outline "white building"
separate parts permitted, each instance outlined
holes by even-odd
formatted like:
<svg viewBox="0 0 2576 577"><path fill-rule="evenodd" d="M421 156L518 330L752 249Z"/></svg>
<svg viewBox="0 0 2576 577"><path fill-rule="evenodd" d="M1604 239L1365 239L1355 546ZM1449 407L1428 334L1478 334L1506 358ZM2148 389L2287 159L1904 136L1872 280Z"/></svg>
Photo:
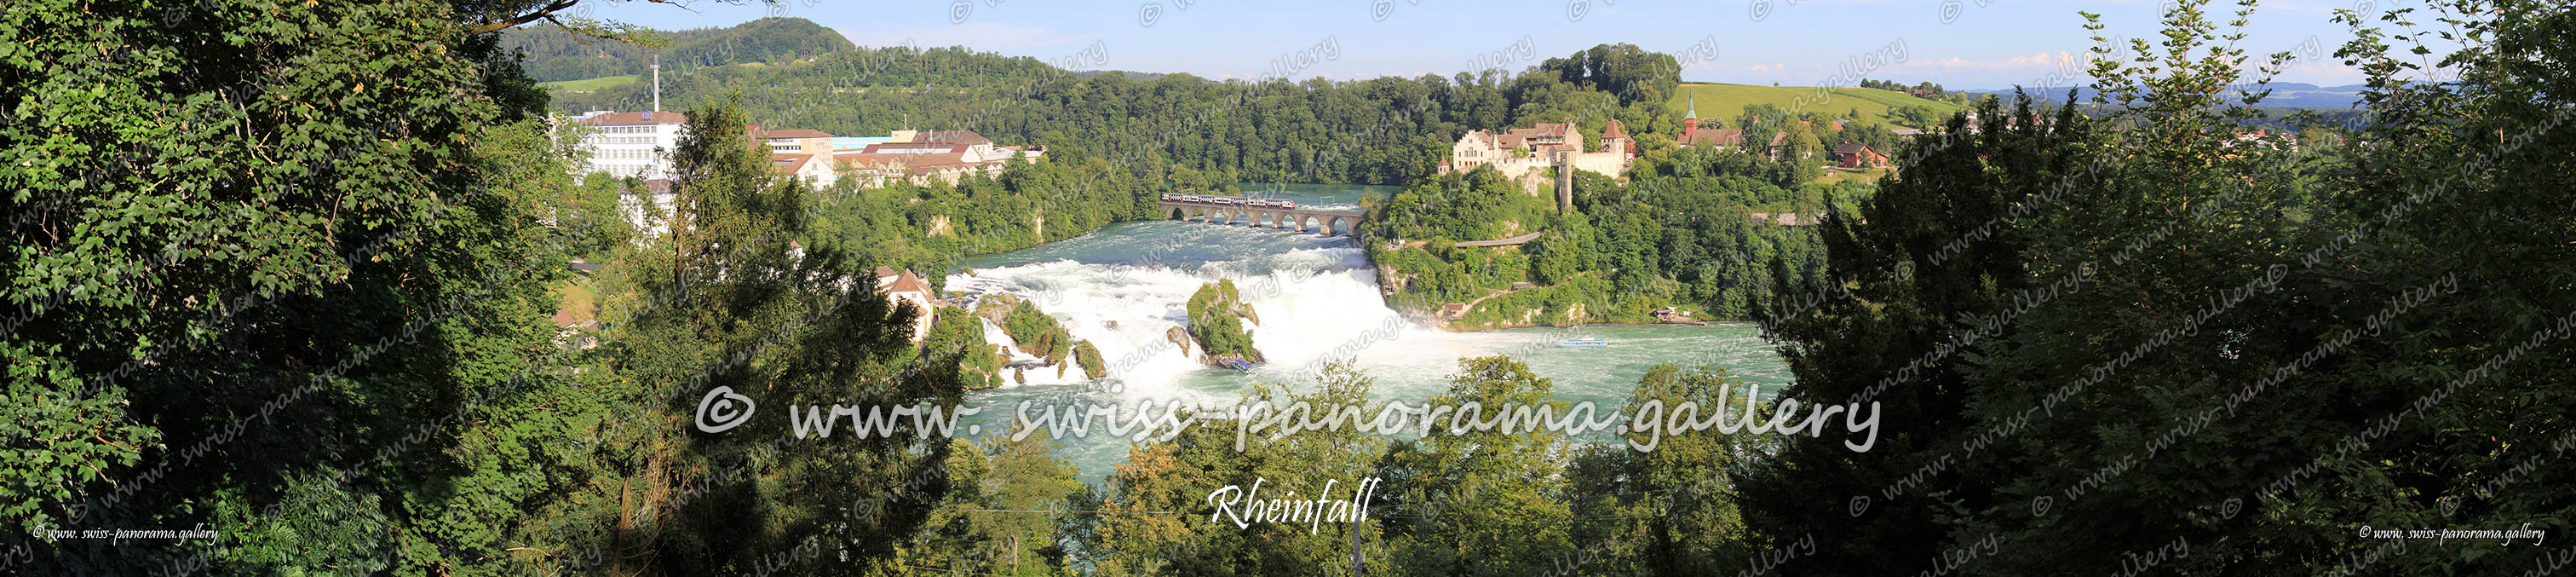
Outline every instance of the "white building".
<svg viewBox="0 0 2576 577"><path fill-rule="evenodd" d="M680 113L663 111L623 112L593 111L574 120L593 129L581 140L580 151L588 158L584 172L603 172L615 177L639 177L647 179L670 178L671 166L668 154L675 149L687 118Z"/></svg>

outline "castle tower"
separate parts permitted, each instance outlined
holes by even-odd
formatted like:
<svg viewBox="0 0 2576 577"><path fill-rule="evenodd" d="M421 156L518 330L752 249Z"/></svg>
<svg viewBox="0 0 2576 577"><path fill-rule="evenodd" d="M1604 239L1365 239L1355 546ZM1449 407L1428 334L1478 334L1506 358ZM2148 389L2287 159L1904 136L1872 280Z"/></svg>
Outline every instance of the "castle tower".
<svg viewBox="0 0 2576 577"><path fill-rule="evenodd" d="M1603 145L1604 151L1620 154L1624 158L1633 151L1631 137L1625 132L1617 119L1613 118L1608 121L1601 138Z"/></svg>

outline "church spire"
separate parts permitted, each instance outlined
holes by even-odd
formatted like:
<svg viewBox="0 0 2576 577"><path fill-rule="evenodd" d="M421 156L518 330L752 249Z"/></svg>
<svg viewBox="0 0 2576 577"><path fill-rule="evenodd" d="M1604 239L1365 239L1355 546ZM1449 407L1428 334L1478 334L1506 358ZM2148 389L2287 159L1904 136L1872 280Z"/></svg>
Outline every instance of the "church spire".
<svg viewBox="0 0 2576 577"><path fill-rule="evenodd" d="M1695 94L1689 96L1689 108L1685 119L1696 119L1695 100Z"/></svg>

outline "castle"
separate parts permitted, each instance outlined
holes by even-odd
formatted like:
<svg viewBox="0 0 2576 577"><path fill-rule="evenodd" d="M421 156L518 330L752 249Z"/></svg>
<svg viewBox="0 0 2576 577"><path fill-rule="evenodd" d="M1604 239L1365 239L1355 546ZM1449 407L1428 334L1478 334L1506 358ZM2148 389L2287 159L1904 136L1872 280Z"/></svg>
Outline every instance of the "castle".
<svg viewBox="0 0 2576 577"><path fill-rule="evenodd" d="M1603 151L1586 152L1583 140L1572 123L1539 123L1533 128L1510 129L1500 133L1471 129L1453 147L1451 159L1443 168L1443 172L1467 172L1482 166L1493 166L1503 175L1534 191L1546 187L1543 168L1560 165L1616 177L1623 177L1634 158L1634 143L1616 119L1610 119L1601 136Z"/></svg>

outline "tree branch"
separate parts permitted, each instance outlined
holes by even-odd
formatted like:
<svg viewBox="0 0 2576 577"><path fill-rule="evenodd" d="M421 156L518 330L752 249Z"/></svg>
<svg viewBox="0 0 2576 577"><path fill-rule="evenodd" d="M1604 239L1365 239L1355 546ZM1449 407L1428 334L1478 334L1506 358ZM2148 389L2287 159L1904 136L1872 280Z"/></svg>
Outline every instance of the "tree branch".
<svg viewBox="0 0 2576 577"><path fill-rule="evenodd" d="M492 32L551 17L555 12L568 9L575 5L580 0L556 0L546 6L535 11L499 21L487 23L467 30L465 34L469 37Z"/></svg>

